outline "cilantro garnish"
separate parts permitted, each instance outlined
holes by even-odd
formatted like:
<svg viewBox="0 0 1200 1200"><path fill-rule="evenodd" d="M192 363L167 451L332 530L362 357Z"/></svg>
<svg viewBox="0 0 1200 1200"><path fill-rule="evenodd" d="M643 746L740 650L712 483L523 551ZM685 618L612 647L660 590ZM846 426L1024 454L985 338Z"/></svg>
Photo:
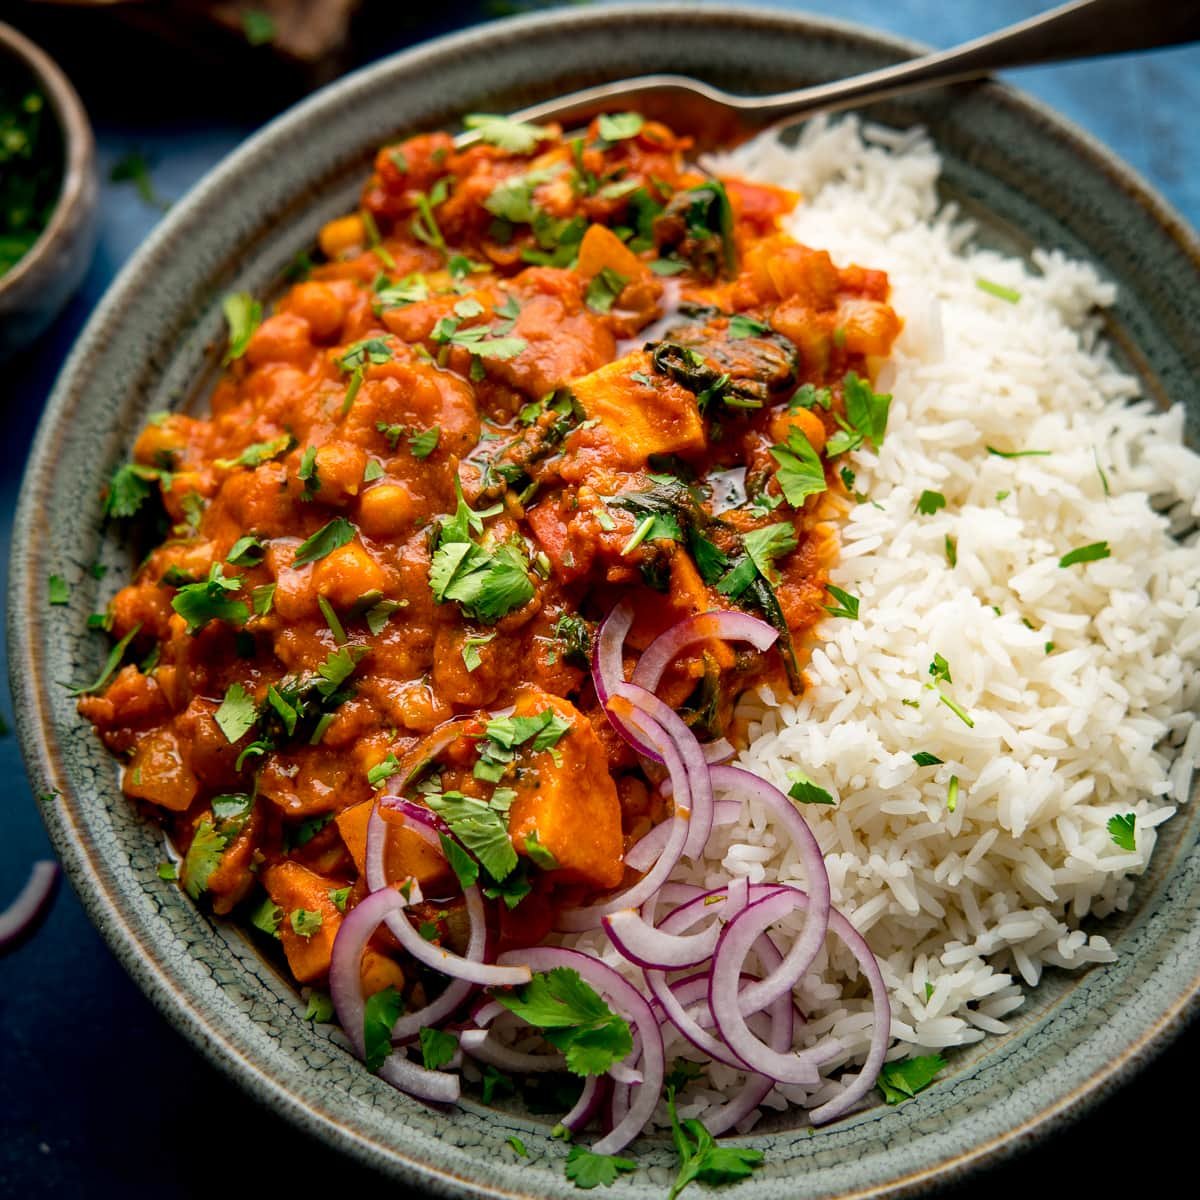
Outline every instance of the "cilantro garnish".
<svg viewBox="0 0 1200 1200"><path fill-rule="evenodd" d="M443 852L456 876L464 889L475 885L479 876L479 868L475 862L457 842L443 834L439 834L440 841Z"/></svg>
<svg viewBox="0 0 1200 1200"><path fill-rule="evenodd" d="M859 598L831 584L827 584L826 589L835 600L836 604L824 606L826 612L831 616L855 620L859 619L859 610L860 602Z"/></svg>
<svg viewBox="0 0 1200 1200"><path fill-rule="evenodd" d="M1130 813L1122 815L1115 815L1108 820L1106 827L1114 844L1124 850L1132 852L1136 850L1136 819L1135 814Z"/></svg>
<svg viewBox="0 0 1200 1200"><path fill-rule="evenodd" d="M217 831L210 820L204 818L197 827L184 859L183 870L186 891L195 901L207 887L209 879L216 870L226 846L226 837Z"/></svg>
<svg viewBox="0 0 1200 1200"><path fill-rule="evenodd" d="M1107 540L1076 548L1060 558L1059 567L1066 568L1078 564L1098 561L1110 557L1111 553Z"/></svg>
<svg viewBox="0 0 1200 1200"><path fill-rule="evenodd" d="M589 1190L601 1185L608 1187L615 1183L620 1173L636 1170L636 1162L625 1157L599 1155L581 1146L571 1146L566 1160L565 1171L566 1177L580 1189Z"/></svg>
<svg viewBox="0 0 1200 1200"><path fill-rule="evenodd" d="M342 623L332 605L324 595L318 595L317 600L318 606L333 636L336 646L340 647L346 643L347 637Z"/></svg>
<svg viewBox="0 0 1200 1200"><path fill-rule="evenodd" d="M517 867L518 859L509 837L507 823L501 814L482 801L465 796L457 791L426 796L428 805L445 820L451 831L479 860L493 878L500 882Z"/></svg>
<svg viewBox="0 0 1200 1200"><path fill-rule="evenodd" d="M956 539L947 534L944 538L944 549L947 560L951 568L957 567L957 543Z"/></svg>
<svg viewBox="0 0 1200 1200"><path fill-rule="evenodd" d="M393 355L391 346L383 338L375 337L362 340L354 344L336 360L340 370L347 373L370 364L382 364L392 360Z"/></svg>
<svg viewBox="0 0 1200 1200"><path fill-rule="evenodd" d="M256 46L270 43L276 37L276 23L270 14L260 9L244 9L241 14L241 20L243 33L249 45Z"/></svg>
<svg viewBox="0 0 1200 1200"><path fill-rule="evenodd" d="M946 1065L946 1061L939 1055L921 1056L883 1064L877 1084L887 1104L896 1105L914 1096L929 1085Z"/></svg>
<svg viewBox="0 0 1200 1200"><path fill-rule="evenodd" d="M1009 459L1038 456L1050 456L1053 452L1045 450L1002 451L989 445L985 448L989 455Z"/></svg>
<svg viewBox="0 0 1200 1200"><path fill-rule="evenodd" d="M778 465L776 478L789 504L796 508L800 507L808 496L824 492L827 486L824 469L821 459L805 434L794 426L789 431L786 444L775 445L770 450Z"/></svg>
<svg viewBox="0 0 1200 1200"><path fill-rule="evenodd" d="M803 773L794 770L791 774L792 785L788 792L789 797L803 804L833 805L835 801L831 793L817 785L813 780Z"/></svg>
<svg viewBox="0 0 1200 1200"><path fill-rule="evenodd" d="M632 1050L632 1037L628 1023L612 1011L600 995L572 968L555 968L550 971L534 973L530 982L518 990L493 992L497 1000L527 1024L539 1028L550 1043L563 1052L568 1070L578 1075L598 1075L606 1073L613 1064L626 1058Z"/></svg>
<svg viewBox="0 0 1200 1200"><path fill-rule="evenodd" d="M237 540L230 549L225 561L234 566L255 566L261 564L265 556L265 546L261 539L252 535L244 535Z"/></svg>
<svg viewBox="0 0 1200 1200"><path fill-rule="evenodd" d="M528 1156L528 1151L523 1141L516 1135L509 1135L506 1139L507 1144L512 1148L517 1155L524 1158Z"/></svg>
<svg viewBox="0 0 1200 1200"><path fill-rule="evenodd" d="M411 233L419 240L439 251L445 258L448 253L446 242L438 224L434 209L446 200L449 192L449 182L444 178L438 180L428 193L420 191L415 198L416 212L410 224Z"/></svg>
<svg viewBox="0 0 1200 1200"><path fill-rule="evenodd" d="M929 674L936 680L945 681L948 685L953 683L948 662L940 653L935 652L928 669Z"/></svg>
<svg viewBox="0 0 1200 1200"><path fill-rule="evenodd" d="M589 308L604 315L610 312L615 301L627 284L628 279L609 268L605 267L591 279L586 290L585 299Z"/></svg>
<svg viewBox="0 0 1200 1200"><path fill-rule="evenodd" d="M418 433L411 433L408 437L408 447L415 458L422 459L429 457L439 443L441 430L437 425Z"/></svg>
<svg viewBox="0 0 1200 1200"><path fill-rule="evenodd" d="M330 1023L334 1021L334 1008L332 1000L328 993L314 988L309 994L304 1019L316 1023Z"/></svg>
<svg viewBox="0 0 1200 1200"><path fill-rule="evenodd" d="M466 115L464 122L466 128L477 132L481 140L512 154L523 155L531 153L541 141L546 140L550 134L544 127L522 122L518 122L503 116L479 113Z"/></svg>
<svg viewBox="0 0 1200 1200"><path fill-rule="evenodd" d="M450 1062L458 1048L457 1038L452 1034L428 1027L422 1027L419 1032L419 1041L424 1066L430 1070L439 1070Z"/></svg>
<svg viewBox="0 0 1200 1200"><path fill-rule="evenodd" d="M271 611L277 586L275 582L254 587L251 591L251 601L254 614L258 616L265 616Z"/></svg>
<svg viewBox="0 0 1200 1200"><path fill-rule="evenodd" d="M329 522L305 540L296 550L292 565L298 567L322 559L335 550L352 541L356 533L354 525L344 517L338 516Z"/></svg>
<svg viewBox="0 0 1200 1200"><path fill-rule="evenodd" d="M175 863L168 861L159 864L157 871L158 878L165 881L174 881L178 879L178 870Z"/></svg>
<svg viewBox="0 0 1200 1200"><path fill-rule="evenodd" d="M240 682L235 682L229 687L221 704L215 712L215 719L226 739L231 744L238 742L257 722L257 713L253 699L246 692Z"/></svg>
<svg viewBox="0 0 1200 1200"><path fill-rule="evenodd" d="M1016 290L981 277L974 280L978 289L992 296L1015 305L1021 298L1021 293Z"/></svg>
<svg viewBox="0 0 1200 1200"><path fill-rule="evenodd" d="M947 811L951 813L956 811L960 787L960 782L957 775L952 775L949 782L947 797Z"/></svg>
<svg viewBox="0 0 1200 1200"><path fill-rule="evenodd" d="M228 294L221 303L229 331L228 348L222 360L222 364L227 364L243 355L253 334L262 321L262 304L247 292Z"/></svg>
<svg viewBox="0 0 1200 1200"><path fill-rule="evenodd" d="M473 672L481 666L482 660L478 647L489 644L497 635L493 632L486 635L469 636L465 638L461 652L461 657L468 672Z"/></svg>
<svg viewBox="0 0 1200 1200"><path fill-rule="evenodd" d="M104 502L104 516L118 519L128 519L135 516L152 493L152 483L163 478L163 473L158 469L131 463L117 467L110 480Z"/></svg>
<svg viewBox="0 0 1200 1200"><path fill-rule="evenodd" d="M172 599L172 609L185 619L187 633L195 634L212 620L219 620L242 626L249 618L249 610L244 601L231 598L230 594L241 590L243 579L239 576L223 576L221 563L214 563L206 580L181 586Z"/></svg>
<svg viewBox="0 0 1200 1200"><path fill-rule="evenodd" d="M743 535L743 544L747 554L761 575L771 584L776 584L778 577L774 567L774 560L793 551L798 543L794 527L788 522L779 522L759 529L749 531Z"/></svg>
<svg viewBox="0 0 1200 1200"><path fill-rule="evenodd" d="M309 940L323 925L323 917L320 912L299 908L292 911L289 918L292 929L299 936Z"/></svg>
<svg viewBox="0 0 1200 1200"><path fill-rule="evenodd" d="M382 275L375 283L375 307L378 312L425 301L429 298L429 289L426 279L422 274L415 272L394 283Z"/></svg>
<svg viewBox="0 0 1200 1200"><path fill-rule="evenodd" d="M677 1114L674 1088L667 1091L668 1111L671 1119L673 1140L680 1162L680 1168L669 1193L668 1200L674 1200L689 1183L696 1180L713 1185L729 1183L749 1176L754 1169L762 1165L764 1154L756 1149L719 1145L701 1122L695 1119L680 1121Z"/></svg>
<svg viewBox="0 0 1200 1200"><path fill-rule="evenodd" d="M729 321L728 329L729 337L734 340L763 336L770 333L770 326L754 318L739 313L732 316Z"/></svg>
<svg viewBox="0 0 1200 1200"><path fill-rule="evenodd" d="M912 757L915 763L920 766L928 766L942 764L944 760L929 752L922 751L913 754Z"/></svg>
<svg viewBox="0 0 1200 1200"><path fill-rule="evenodd" d="M348 886L337 889L331 889L327 892L329 897L339 912L345 913L349 894L352 889Z"/></svg>
<svg viewBox="0 0 1200 1200"><path fill-rule="evenodd" d="M48 604L58 606L69 604L69 586L63 577L52 574L48 578L47 590Z"/></svg>
<svg viewBox="0 0 1200 1200"><path fill-rule="evenodd" d="M553 853L539 841L537 831L533 830L525 839L524 847L531 861L544 871L557 870L559 865Z"/></svg>
<svg viewBox="0 0 1200 1200"><path fill-rule="evenodd" d="M860 378L855 372L851 371L844 378L844 394L847 418L852 428L875 447L881 446L885 436L891 398L891 394L876 394L868 382Z"/></svg>
<svg viewBox="0 0 1200 1200"><path fill-rule="evenodd" d="M944 494L926 489L922 491L917 503L917 511L923 515L931 515L946 506Z"/></svg>
<svg viewBox="0 0 1200 1200"><path fill-rule="evenodd" d="M607 114L599 116L598 127L599 136L605 141L611 143L635 137L644 126L644 118L634 111L616 114Z"/></svg>
<svg viewBox="0 0 1200 1200"><path fill-rule="evenodd" d="M364 1060L369 1071L377 1072L392 1052L391 1031L406 1007L395 986L390 986L370 996L365 1002L363 1024Z"/></svg>
<svg viewBox="0 0 1200 1200"><path fill-rule="evenodd" d="M830 389L825 387L817 387L811 383L805 383L798 388L789 401L789 409L794 410L799 408L810 409L817 405L828 412L832 407L832 393Z"/></svg>

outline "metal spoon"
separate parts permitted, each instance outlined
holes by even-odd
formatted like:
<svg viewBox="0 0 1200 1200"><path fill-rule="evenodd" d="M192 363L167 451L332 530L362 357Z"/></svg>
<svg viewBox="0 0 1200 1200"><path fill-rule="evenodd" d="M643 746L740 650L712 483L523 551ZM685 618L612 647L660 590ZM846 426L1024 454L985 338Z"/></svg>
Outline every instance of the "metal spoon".
<svg viewBox="0 0 1200 1200"><path fill-rule="evenodd" d="M665 74L638 77L596 86L521 110L513 116L522 121L584 122L599 113L633 109L694 138L698 152L733 145L767 128L786 126L820 112L831 112L922 89L975 79L1001 69L1155 48L1200 40L1200 4L1193 0L1073 0L1067 4L965 44L837 82L761 97L737 96L690 77ZM459 146L471 145L479 135L467 132L456 139Z"/></svg>

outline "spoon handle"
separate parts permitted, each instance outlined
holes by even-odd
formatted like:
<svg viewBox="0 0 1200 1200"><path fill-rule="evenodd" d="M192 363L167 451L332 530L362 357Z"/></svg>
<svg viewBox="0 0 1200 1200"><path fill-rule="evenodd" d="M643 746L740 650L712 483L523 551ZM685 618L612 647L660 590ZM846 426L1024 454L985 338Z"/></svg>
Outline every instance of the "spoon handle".
<svg viewBox="0 0 1200 1200"><path fill-rule="evenodd" d="M1192 0L1073 0L1066 4L996 32L952 48L841 81L761 98L748 98L737 105L744 115L766 123L818 111L831 111L924 88L976 78L1002 69L1149 49L1200 40L1200 4Z"/></svg>

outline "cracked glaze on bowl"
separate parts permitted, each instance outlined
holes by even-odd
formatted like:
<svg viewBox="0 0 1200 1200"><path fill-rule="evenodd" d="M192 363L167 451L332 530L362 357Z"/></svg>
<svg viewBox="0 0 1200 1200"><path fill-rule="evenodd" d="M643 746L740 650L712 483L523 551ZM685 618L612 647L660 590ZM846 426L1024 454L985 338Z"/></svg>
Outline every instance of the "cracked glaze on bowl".
<svg viewBox="0 0 1200 1200"><path fill-rule="evenodd" d="M173 211L115 283L69 359L41 424L18 513L11 570L10 662L21 739L35 789L62 792L43 808L52 837L92 918L135 980L196 1046L250 1091L308 1131L393 1176L454 1196L578 1196L561 1171L566 1147L548 1138L551 1120L466 1103L453 1114L437 1113L399 1095L347 1055L339 1033L305 1022L297 996L233 927L212 920L157 875L161 838L121 797L116 768L55 680L91 677L105 654L99 639L84 630L85 615L103 604L128 566L128 553L100 533L98 494L104 478L125 455L147 412L193 402L212 384L222 326L219 297L234 288L266 293L296 252L312 243L322 221L352 206L374 146L397 135L450 123L463 111L501 111L618 75L679 70L743 91L770 91L864 70L916 52L916 47L855 28L775 12L639 5L635 8L571 10L472 30L387 60L322 91L244 145ZM1200 861L1194 808L1171 821L1130 916L1101 926L1121 950L1118 963L1077 976L1050 975L1018 1015L1015 1032L955 1056L951 1072L917 1100L895 1108L877 1106L813 1135L782 1122L745 1140L768 1151L766 1165L735 1193L743 1200L902 1194L1011 1150L1114 1085L1176 1030L1197 1004L1200 964ZM871 115L894 124L927 123L946 158L946 187L1002 241L1053 246L1096 261L1121 290L1109 330L1152 394L1187 403L1193 440L1200 422L1200 248L1190 230L1133 175L1082 134L1010 90L989 85L880 106ZM640 1169L605 1195L660 1197L673 1171L670 1145L656 1136L636 1146ZM55 570L72 583L70 608L48 608L44 581ZM83 567L99 557L114 569L102 586ZM504 1139L515 1132L530 1154L518 1160Z"/></svg>

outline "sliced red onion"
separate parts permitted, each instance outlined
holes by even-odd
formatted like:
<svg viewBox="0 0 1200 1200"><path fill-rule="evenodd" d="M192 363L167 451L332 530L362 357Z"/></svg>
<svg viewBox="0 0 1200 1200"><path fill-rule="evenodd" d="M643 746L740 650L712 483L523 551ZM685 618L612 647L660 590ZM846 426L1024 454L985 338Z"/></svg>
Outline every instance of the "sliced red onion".
<svg viewBox="0 0 1200 1200"><path fill-rule="evenodd" d="M407 798L396 794L389 794L379 797L378 806L401 815L409 826L421 834L428 841L426 834L433 834L432 844L440 847L438 835L450 836L450 829L443 819L430 809Z"/></svg>
<svg viewBox="0 0 1200 1200"><path fill-rule="evenodd" d="M686 724L672 709L651 692L628 683L619 683L614 690L614 694L621 697L649 716L669 737L678 751L688 775L691 802L689 806L691 813L688 835L683 848L684 855L696 861L702 854L713 828L713 791L708 768L700 744Z"/></svg>
<svg viewBox="0 0 1200 1200"><path fill-rule="evenodd" d="M654 827L632 847L625 853L625 864L634 871L643 872L649 869L661 854L667 842L671 829L669 822L664 821ZM725 826L736 823L740 816L742 804L736 801L715 801L714 806L714 826Z"/></svg>
<svg viewBox="0 0 1200 1200"><path fill-rule="evenodd" d="M746 641L760 651L768 650L778 638L778 632L766 622L747 614L730 610L721 610L700 614L680 621L655 639L642 655L630 681L652 692L656 689L667 666L686 648L698 642L713 640Z"/></svg>
<svg viewBox="0 0 1200 1200"><path fill-rule="evenodd" d="M716 791L733 791L750 795L769 810L788 835L802 860L811 901L807 909L808 918L802 931L789 948L782 964L765 979L747 989L741 996L740 1012L744 1014L765 1008L780 995L791 991L807 972L824 942L831 905L830 882L819 844L793 802L782 792L767 781L745 770L722 766L709 769L713 786Z"/></svg>
<svg viewBox="0 0 1200 1200"><path fill-rule="evenodd" d="M552 947L537 947L500 955L500 963L519 960L535 971L548 971L562 966L576 970L582 978L603 995L633 1024L641 1045L640 1069L643 1076L628 1111L607 1135L595 1144L592 1152L603 1155L617 1153L631 1141L649 1121L661 1095L665 1071L663 1043L659 1026L646 1000L638 990L611 967L578 951Z"/></svg>
<svg viewBox="0 0 1200 1200"><path fill-rule="evenodd" d="M697 965L710 958L715 948L721 929L719 914L723 904L712 906L715 910L711 924L699 933L688 935L671 935L647 923L636 910L628 909L602 917L602 924L614 947L624 958L640 966L662 971L675 970Z"/></svg>
<svg viewBox="0 0 1200 1200"><path fill-rule="evenodd" d="M631 730L621 716L608 710L608 702L618 684L624 683L623 646L634 619L633 605L627 599L616 605L601 624L594 647L591 674L597 697L609 720L620 736L638 753L658 763L662 762L661 757Z"/></svg>
<svg viewBox="0 0 1200 1200"><path fill-rule="evenodd" d="M829 1040L800 1052L780 1052L765 1044L750 1031L743 1010L752 987L742 988L743 963L760 936L772 925L799 907L812 908L807 896L795 889L778 888L762 899L757 899L724 926L713 961L710 979L710 1006L722 1038L731 1051L757 1073L767 1075L777 1082L811 1087L819 1081L818 1065L836 1054L841 1046Z"/></svg>
<svg viewBox="0 0 1200 1200"><path fill-rule="evenodd" d="M568 932L578 932L598 927L603 916L627 908L636 908L653 895L665 883L681 857L688 830L690 810L690 800L688 778L682 759L674 744L663 730L640 710L631 707L627 719L639 733L661 753L673 784L676 803L676 815L670 819L671 832L666 846L653 868L634 885L608 900L595 905L567 910L560 914L557 929Z"/></svg>
<svg viewBox="0 0 1200 1200"><path fill-rule="evenodd" d="M711 764L722 764L732 759L736 753L735 747L726 738L719 738L702 745L705 761Z"/></svg>
<svg viewBox="0 0 1200 1200"><path fill-rule="evenodd" d="M330 970L330 993L341 1025L358 1056L365 1058L364 1027L365 1000L362 993L361 974L362 955L373 933L388 915L400 912L409 903L401 893L391 888L386 888L369 895L348 913L341 924L333 946ZM401 1052L392 1052L379 1070L380 1076L401 1090L418 1098L437 1103L453 1103L459 1097L459 1080L457 1076L443 1072L429 1070L407 1060Z"/></svg>
<svg viewBox="0 0 1200 1200"><path fill-rule="evenodd" d="M515 1050L491 1037L487 1029L466 1029L459 1036L459 1044L462 1050L472 1057L506 1071L519 1072L538 1072L563 1069L565 1064L561 1054L533 1054Z"/></svg>
<svg viewBox="0 0 1200 1200"><path fill-rule="evenodd" d="M562 1117L559 1123L573 1133L579 1133L593 1117L603 1101L605 1076L588 1076L581 1094L574 1107Z"/></svg>
<svg viewBox="0 0 1200 1200"><path fill-rule="evenodd" d="M46 908L52 896L59 869L57 863L47 860L35 862L23 888L13 901L0 915L0 951L7 949L30 930Z"/></svg>
<svg viewBox="0 0 1200 1200"><path fill-rule="evenodd" d="M641 1085L644 1081L643 1072L627 1066L621 1062L616 1062L609 1070L608 1074L616 1083L626 1085Z"/></svg>

